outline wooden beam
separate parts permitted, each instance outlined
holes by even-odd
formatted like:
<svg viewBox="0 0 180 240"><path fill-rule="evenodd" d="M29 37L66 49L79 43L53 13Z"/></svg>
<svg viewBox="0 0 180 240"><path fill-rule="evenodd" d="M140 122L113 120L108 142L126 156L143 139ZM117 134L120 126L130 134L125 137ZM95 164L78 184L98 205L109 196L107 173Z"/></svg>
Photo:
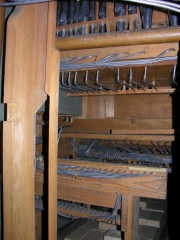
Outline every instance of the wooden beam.
<svg viewBox="0 0 180 240"><path fill-rule="evenodd" d="M90 134L82 133L63 133L62 132L61 137L66 138L74 138L91 139L96 139L113 140L122 140L126 139L130 140L147 141L173 141L175 140L175 136L167 135L168 136L164 135L131 135L133 134L126 136L128 135L118 134L98 134L88 133ZM176 139L177 141L177 138Z"/></svg>
<svg viewBox="0 0 180 240"><path fill-rule="evenodd" d="M48 164L48 238L49 240L53 239L57 239L57 149L58 141L57 143L58 129L58 116L59 86L59 71L60 53L56 50L55 45L56 23L56 2L51 2L47 5L49 6L48 17L48 24L47 43L47 47L46 70L46 84L45 89L49 97L49 131L48 154L48 159L49 157Z"/></svg>
<svg viewBox="0 0 180 240"><path fill-rule="evenodd" d="M139 225L139 197L132 197L130 196L126 197L125 195L125 197L127 201L127 228L125 232L125 240L131 240L138 239L138 235L139 231L138 229Z"/></svg>
<svg viewBox="0 0 180 240"><path fill-rule="evenodd" d="M3 194L4 240L14 239L15 240L30 240L35 239L35 216L34 193L34 139L35 114L47 98L44 90L45 80L45 72L46 50L47 20L47 3L41 4L32 4L34 5L16 7L12 15L8 18L7 27L5 63L4 99L4 101L7 105L7 119L3 124Z"/></svg>
<svg viewBox="0 0 180 240"><path fill-rule="evenodd" d="M155 198L166 199L167 177L167 171L153 171L153 168L150 168L150 171L148 171L148 167L144 168L137 168L139 169L134 168L129 170L124 168L120 169L122 165L115 164L111 164L115 166L110 166L108 170L107 166L108 164L104 166L104 163L99 164L94 162L94 165L97 164L97 168L92 165L86 165L86 168L93 169L100 169L103 171L109 171L114 172L112 171L124 172L132 174L131 176L123 178L116 178L104 179L83 177L75 176L71 176L58 174L58 184L64 187L68 187L70 189L74 187L76 190L81 189L98 192L107 193L112 193L112 192L120 194L125 194L131 196L137 196ZM43 170L36 170L36 182L43 183ZM138 176L132 175L138 173L143 175ZM83 165L80 166L83 167Z"/></svg>
<svg viewBox="0 0 180 240"><path fill-rule="evenodd" d="M146 30L134 31L130 32L126 31L122 33L116 32L97 34L95 34L91 35L91 34L80 36L74 36L61 38L57 38L56 43L57 48L62 51L82 49L102 48L107 47L126 46L133 45L148 44L167 43L180 42L180 28L178 27L174 27L168 28L170 27L167 28L150 29Z"/></svg>
<svg viewBox="0 0 180 240"><path fill-rule="evenodd" d="M140 135L138 134L142 135L140 134L147 135L173 135L178 132L179 134L179 130L169 129L143 129L133 130L135 129L131 130L118 130L112 129L111 132L111 134L128 135Z"/></svg>
<svg viewBox="0 0 180 240"><path fill-rule="evenodd" d="M3 39L4 29L4 22L5 8L4 7L0 7L0 55L1 57L1 52ZM4 0L0 0L0 2L4 2Z"/></svg>

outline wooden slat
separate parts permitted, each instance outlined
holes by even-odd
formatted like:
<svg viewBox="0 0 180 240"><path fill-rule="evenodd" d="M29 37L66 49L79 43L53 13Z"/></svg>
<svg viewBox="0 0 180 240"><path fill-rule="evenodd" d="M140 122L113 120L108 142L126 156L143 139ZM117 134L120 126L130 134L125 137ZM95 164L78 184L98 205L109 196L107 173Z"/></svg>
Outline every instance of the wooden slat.
<svg viewBox="0 0 180 240"><path fill-rule="evenodd" d="M141 89L137 89L134 91L130 89L128 90L121 90L111 91L111 90L107 92L102 91L96 92L90 92L72 93L67 93L67 96L104 96L121 95L147 95L151 94L156 95L167 94L171 94L175 92L176 92L176 90L175 88L167 87L158 87L158 90L154 89L146 89L145 91ZM173 65L176 63L172 63ZM128 67L129 69L129 66Z"/></svg>
<svg viewBox="0 0 180 240"><path fill-rule="evenodd" d="M152 141L173 141L175 140L175 136L167 135L162 136L160 135L128 135L128 138L127 135L111 134L92 134L74 133L63 133L62 132L61 137L68 138L76 138L93 139L97 139L114 140L122 140L126 139L131 140ZM177 138L176 139L177 141Z"/></svg>
<svg viewBox="0 0 180 240"><path fill-rule="evenodd" d="M115 203L117 195L113 192L109 193L100 191L85 189L82 188L77 186L72 187L65 184L62 185L59 181L58 185L57 198L58 199L66 200L68 201L72 201L76 202L89 204L92 205L101 206L105 207L114 208ZM44 192L44 187L42 179L40 179L38 178L35 183L35 193L42 196Z"/></svg>
<svg viewBox="0 0 180 240"><path fill-rule="evenodd" d="M160 173L155 172L154 174L150 172L146 172L145 176L123 178L117 179L101 179L82 177L73 177L62 175L58 175L58 183L67 186L71 188L75 187L83 189L107 193L116 192L114 193L125 194L132 196L137 196L155 198L165 199L166 198L167 178L167 173L159 172ZM41 181L43 173L39 169L36 173L36 180L37 182Z"/></svg>
<svg viewBox="0 0 180 240"><path fill-rule="evenodd" d="M47 93L49 96L49 127L48 158L49 158L48 165L48 238L49 240L53 239L57 239L57 152L58 120L58 112L59 90L58 92L59 86L59 68L60 56L59 52L55 49L56 17L56 2L49 3L48 20L47 46L46 72L46 84L45 88Z"/></svg>
<svg viewBox="0 0 180 240"><path fill-rule="evenodd" d="M151 134L149 135L173 135L178 132L176 131L178 130L170 129L145 129L141 130L143 129L135 130L113 130L115 129L111 130L111 134L118 134L127 135L125 134L130 135L135 135L140 134L147 135Z"/></svg>
<svg viewBox="0 0 180 240"><path fill-rule="evenodd" d="M46 99L46 94L44 90L45 80L46 41L47 29L47 3L42 4L35 4L22 7L16 7L11 15L8 19L7 26L5 64L4 95L4 103L7 103L7 122L4 122L3 127L3 194L4 240L14 239L15 240L30 240L35 239L35 217L34 194L34 137L35 115L37 111Z"/></svg>
<svg viewBox="0 0 180 240"><path fill-rule="evenodd" d="M123 130L124 129L134 130L145 129L160 129L165 128L163 129L168 129L172 128L172 119L137 119L139 118L131 119L111 119L113 118L105 119L96 119L91 116L91 119L85 119L75 118L73 122L73 125L69 128L65 128L63 132L80 133L106 133L106 134L110 133L110 130L113 129Z"/></svg>

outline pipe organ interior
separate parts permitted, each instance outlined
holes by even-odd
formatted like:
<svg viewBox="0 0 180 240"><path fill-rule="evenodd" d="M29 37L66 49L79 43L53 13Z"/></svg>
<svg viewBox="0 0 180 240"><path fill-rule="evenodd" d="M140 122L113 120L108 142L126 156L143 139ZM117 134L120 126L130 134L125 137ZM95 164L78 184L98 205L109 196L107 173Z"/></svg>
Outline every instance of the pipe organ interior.
<svg viewBox="0 0 180 240"><path fill-rule="evenodd" d="M46 209L46 195L48 214L48 239L57 238L55 214L73 218L85 218L113 224L119 226L125 240L138 239L139 203L141 197L167 200L167 193L168 177L172 175L178 156L178 128L179 116L178 112L179 90L179 41L180 37L179 18L179 3L167 1L100 1L76 0L66 1L60 1L40 4L39 8L35 5L27 7L18 11L10 18L9 31L16 30L18 39L25 43L27 38L18 33L16 24L28 16L30 20L36 11L43 6L44 12L41 17L35 16L34 23L40 21L36 40L40 41L41 37L45 37L43 45L39 42L40 51L38 63L42 70L37 79L38 90L35 83L30 87L37 90L32 91L36 104L32 113L36 115L35 183L36 207ZM18 113L22 111L14 103L8 107L8 116L13 125L19 118ZM10 89L6 75L5 86L6 103L17 102L15 98L8 100ZM46 53L43 57L43 47L47 48ZM42 17L48 23L44 27ZM48 98L42 96L47 93Z"/></svg>

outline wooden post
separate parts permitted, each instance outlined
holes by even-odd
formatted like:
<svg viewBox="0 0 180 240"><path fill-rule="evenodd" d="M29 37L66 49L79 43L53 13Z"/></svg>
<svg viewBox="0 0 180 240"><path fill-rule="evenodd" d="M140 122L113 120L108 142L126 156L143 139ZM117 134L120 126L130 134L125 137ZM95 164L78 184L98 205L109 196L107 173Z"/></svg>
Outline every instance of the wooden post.
<svg viewBox="0 0 180 240"><path fill-rule="evenodd" d="M3 37L4 25L4 14L5 10L4 12L4 7L0 7L0 57L1 55L2 44L3 40L2 42ZM0 2L4 2L4 0L0 0Z"/></svg>
<svg viewBox="0 0 180 240"><path fill-rule="evenodd" d="M138 239L138 235L139 231L138 229L139 223L139 197L135 197L123 195L122 198L122 213L121 226L121 230L125 232L125 240L134 240Z"/></svg>
<svg viewBox="0 0 180 240"><path fill-rule="evenodd" d="M58 137L58 112L59 90L59 73L60 53L56 50L55 46L56 28L56 2L49 3L48 22L47 48L46 74L46 85L45 87L46 91L49 96L49 134L48 169L48 240L57 239L57 161L58 147L57 149L58 143L57 141Z"/></svg>
<svg viewBox="0 0 180 240"><path fill-rule="evenodd" d="M35 212L34 175L35 171L34 167L35 125L35 115L37 111L46 100L45 83L46 71L45 73L46 59L47 21L48 5L46 2L41 4L35 4L26 6L16 7L13 13L8 20L7 28L5 62L4 100L7 105L7 118L3 125L3 194L4 240L35 240Z"/></svg>

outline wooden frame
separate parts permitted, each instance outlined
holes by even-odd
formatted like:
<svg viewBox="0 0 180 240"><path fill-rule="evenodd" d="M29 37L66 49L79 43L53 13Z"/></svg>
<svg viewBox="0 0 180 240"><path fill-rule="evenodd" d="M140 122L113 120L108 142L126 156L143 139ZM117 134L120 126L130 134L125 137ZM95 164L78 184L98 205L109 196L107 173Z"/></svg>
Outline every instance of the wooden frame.
<svg viewBox="0 0 180 240"><path fill-rule="evenodd" d="M144 169L140 168L128 169L129 171L140 172L149 171L152 173L141 177L120 180L101 180L85 178L83 180L79 177L73 178L63 175L57 177L57 138L58 116L58 83L60 55L56 48L63 50L67 50L78 49L73 53L76 57L79 53L98 52L102 57L104 49L101 47L106 47L106 53L110 53L111 49L116 50L120 44L128 46L122 49L129 48L130 45L139 44L137 48L141 47L140 44L155 44L162 42L162 33L165 34L167 30L164 29L160 31L152 30L151 34L144 35L140 40L138 33L127 34L128 41L120 34L108 34L104 45L104 35L98 36L81 37L70 39L64 39L55 41L55 21L56 3L50 3L36 4L29 6L24 6L17 7L8 20L6 50L5 69L4 102L7 106L7 119L3 125L3 197L4 219L4 239L25 240L35 239L35 215L34 194L43 194L43 174L41 170L36 173L36 182L34 187L34 135L35 115L38 110L45 101L48 95L50 100L49 115L49 139L48 184L48 239L52 240L57 238L57 221L56 217L57 211L57 196L69 200L73 200L96 204L101 200L102 206L112 206L117 192L123 195L122 217L121 221L122 229L125 233L125 240L134 239L136 234L132 228L136 221L137 215L133 218L134 209L138 207L139 196L159 198L166 199L167 170L162 169ZM111 139L123 139L127 135L113 134L91 133L87 134L71 132L73 133L63 133L62 137L67 138L71 137L82 138ZM132 139L144 140L171 141L175 139L173 135L166 136L142 135L138 136L128 135ZM169 47L171 42L175 42L177 51L177 43L180 37L177 27L168 31L165 41ZM97 188L99 192L99 201L94 197L88 200L85 194L90 193L97 194ZM72 51L62 53L63 56L72 56ZM156 53L154 45L150 47L146 45L144 48L151 48ZM155 33L157 39L148 39ZM78 192L79 196L75 199L74 195ZM148 51L147 56L151 55L151 51ZM162 50L167 45L162 44ZM109 201L102 199L106 196ZM136 40L132 42L131 36ZM103 164L100 168L107 167ZM114 36L119 38L114 40ZM70 195L67 190L71 191Z"/></svg>

